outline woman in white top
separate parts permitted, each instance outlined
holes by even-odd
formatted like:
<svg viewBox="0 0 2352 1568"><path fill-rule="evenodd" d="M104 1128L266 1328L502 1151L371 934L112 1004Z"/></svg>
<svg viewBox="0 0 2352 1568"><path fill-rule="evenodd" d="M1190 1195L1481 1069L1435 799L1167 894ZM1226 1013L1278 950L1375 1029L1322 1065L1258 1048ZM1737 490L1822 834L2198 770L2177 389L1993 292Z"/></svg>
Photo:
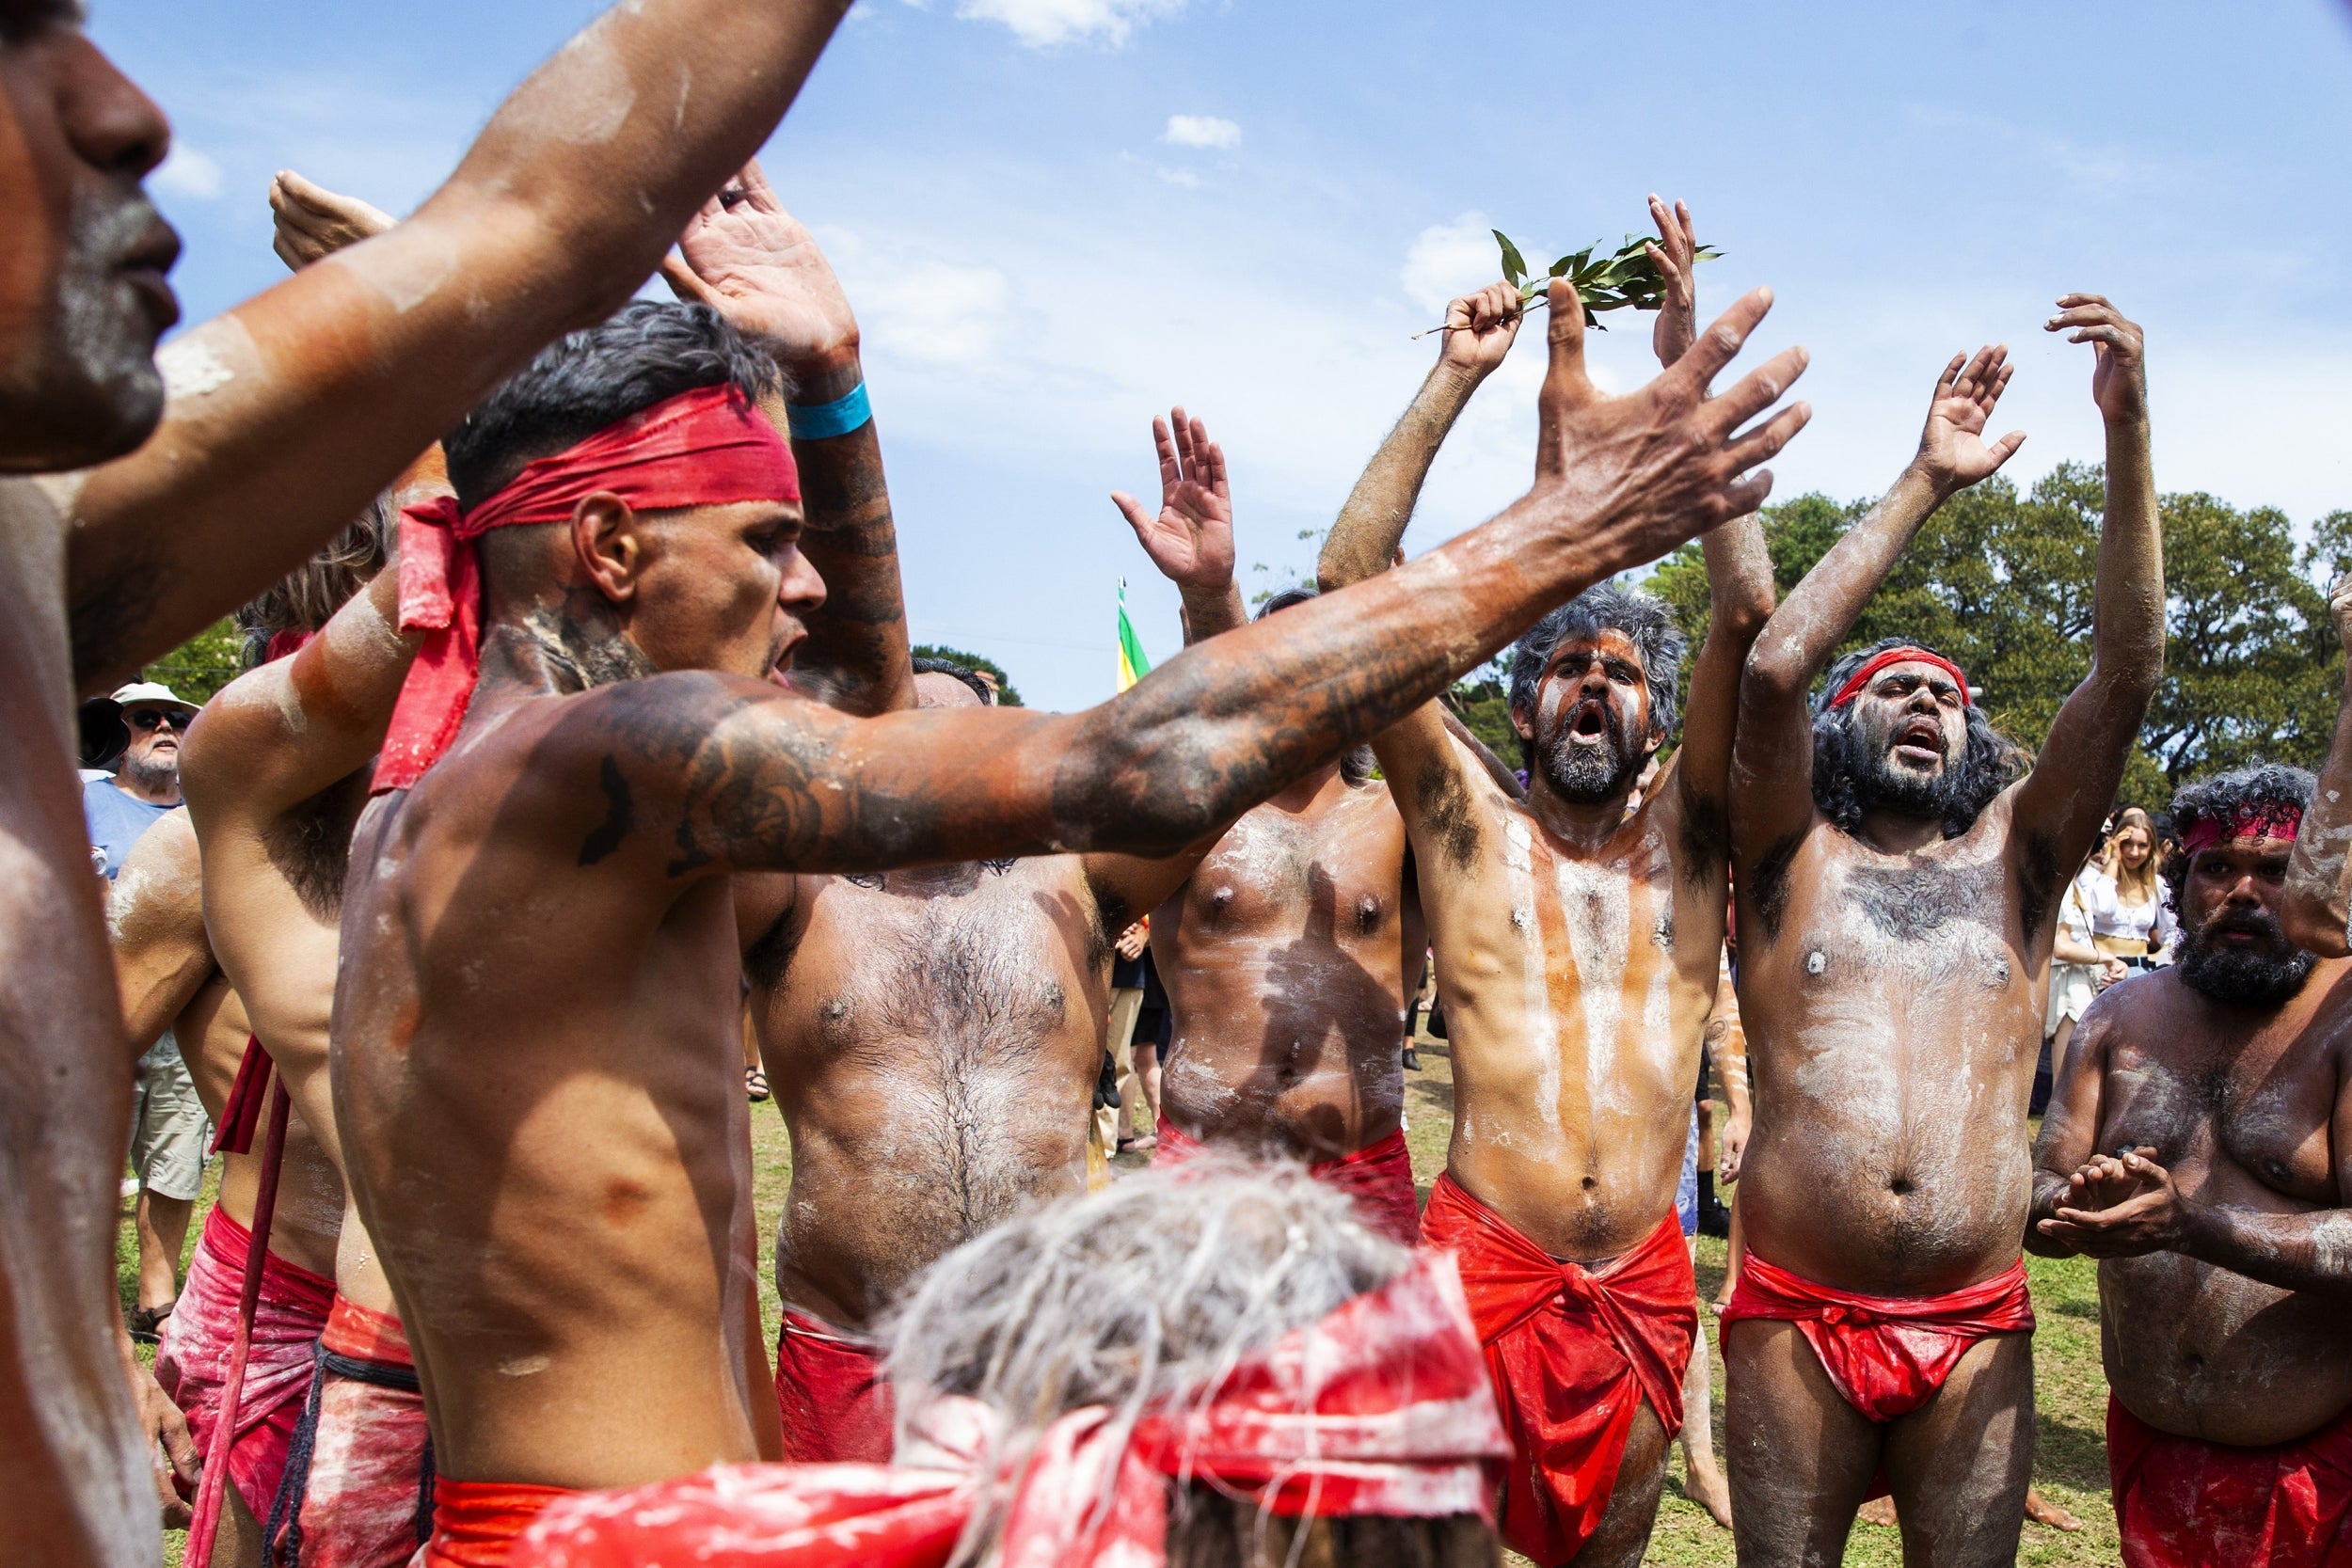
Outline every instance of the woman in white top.
<svg viewBox="0 0 2352 1568"><path fill-rule="evenodd" d="M2170 905L2169 891L2157 874L2154 833L2146 813L2136 806L2122 812L2095 871L2086 873L2080 883L2091 920L2093 943L2102 955L2122 960L2127 968L2137 971L2153 967L2170 943L2176 926Z"/></svg>
<svg viewBox="0 0 2352 1568"><path fill-rule="evenodd" d="M2029 1110L2039 1115L2047 1103L2054 1067L2062 1063L2074 1028L2098 992L2132 973L2122 959L2106 956L2095 946L2090 884L2101 875L2096 864L2102 847L2094 846L2092 856L2060 900L2051 969L2042 1055L2036 1072Z"/></svg>

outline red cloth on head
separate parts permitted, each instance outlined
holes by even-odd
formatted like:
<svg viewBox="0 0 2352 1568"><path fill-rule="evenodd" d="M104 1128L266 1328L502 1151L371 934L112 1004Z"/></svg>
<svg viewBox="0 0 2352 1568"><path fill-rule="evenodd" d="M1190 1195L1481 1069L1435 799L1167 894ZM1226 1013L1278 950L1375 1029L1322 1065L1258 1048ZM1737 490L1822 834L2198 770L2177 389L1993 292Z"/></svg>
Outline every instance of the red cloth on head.
<svg viewBox="0 0 2352 1568"><path fill-rule="evenodd" d="M2023 1257L2010 1270L1974 1286L1931 1297L1883 1297L1843 1291L1805 1278L1765 1260L1752 1247L1745 1251L1733 1298L1720 1317L1723 1331L1747 1318L1795 1322L1838 1392L1851 1407L1873 1422L1885 1423L1915 1412L1934 1397L1961 1358L1979 1341L1997 1334L2032 1333L2035 1325ZM1867 1498L1890 1495L1883 1467L1874 1477Z"/></svg>
<svg viewBox="0 0 2352 1568"><path fill-rule="evenodd" d="M1458 1283L1448 1260L1422 1255L1406 1274L1248 1358L1204 1397L1149 1412L1126 1433L1100 1405L1073 1411L1053 1422L1017 1470L993 1473L991 1438L1002 1418L972 1399L937 1400L917 1425L921 1465L727 1465L654 1486L582 1495L551 1507L514 1553L514 1568L633 1568L652 1562L723 1561L744 1568L939 1568L977 1509L1002 1505L1000 1568L1157 1568L1164 1563L1168 1479L1198 1480L1283 1514L1432 1516L1484 1513L1508 1444L1497 1424Z"/></svg>
<svg viewBox="0 0 2352 1568"><path fill-rule="evenodd" d="M1889 666L1901 663L1921 662L1939 668L1951 676L1957 686L1963 707L1971 704L1966 676L1957 664L1929 650L1915 646L1904 646L1885 650L1865 661L1836 692L1828 705L1835 708L1851 700L1864 689L1874 675Z"/></svg>
<svg viewBox="0 0 2352 1568"><path fill-rule="evenodd" d="M2188 855L2230 838L2294 840L2298 834L2304 812L2297 806L2275 804L2249 805L2227 816L2200 817L2188 826L2181 843L2184 853Z"/></svg>
<svg viewBox="0 0 2352 1568"><path fill-rule="evenodd" d="M2217 1444L2169 1434L2138 1419L2111 1392L2107 1423L2111 1490L2126 1568L2352 1568L2352 1410L2296 1442L2257 1449Z"/></svg>
<svg viewBox="0 0 2352 1568"><path fill-rule="evenodd" d="M879 1354L870 1342L851 1337L806 1314L785 1307L778 1338L775 1381L783 1437L783 1459L791 1463L888 1462L892 1456L895 1400Z"/></svg>
<svg viewBox="0 0 2352 1568"><path fill-rule="evenodd" d="M800 499L789 447L758 411L731 385L698 388L653 404L554 455L531 462L507 485L468 512L448 496L405 509L400 527L400 627L427 633L401 690L370 788L373 795L412 786L453 740L479 675L480 579L472 541L492 529L564 522L589 495L612 493L637 511Z"/></svg>
<svg viewBox="0 0 2352 1568"><path fill-rule="evenodd" d="M1310 1176L1346 1194L1356 1205L1360 1220L1369 1227L1408 1247L1418 1243L1420 1229L1419 1205L1408 1148L1401 1130L1364 1148L1307 1165ZM1174 1167L1212 1147L1181 1132L1164 1115L1157 1120L1152 1165L1155 1168Z"/></svg>
<svg viewBox="0 0 2352 1568"><path fill-rule="evenodd" d="M286 1465L288 1450L311 1383L314 1351L335 1293L332 1280L265 1252L246 1372L229 1461L230 1481L256 1520L266 1519ZM208 1452L230 1362L251 1240L248 1229L216 1205L209 1212L179 1300L159 1336L155 1371L159 1384L183 1412L199 1452Z"/></svg>
<svg viewBox="0 0 2352 1568"><path fill-rule="evenodd" d="M569 1489L525 1483L472 1481L437 1476L432 1536L417 1559L418 1568L507 1568L519 1538L546 1509L560 1499L580 1495Z"/></svg>
<svg viewBox="0 0 2352 1568"><path fill-rule="evenodd" d="M1505 1544L1542 1565L1563 1563L1581 1550L1606 1513L1637 1409L1645 1399L1671 1439L1682 1426L1682 1381L1698 1330L1694 1275L1677 1215L1671 1210L1645 1240L1597 1274L1552 1257L1447 1175L1438 1177L1421 1225L1423 1246L1454 1251L1515 1457L1503 1496L1500 1528Z"/></svg>
<svg viewBox="0 0 2352 1568"><path fill-rule="evenodd" d="M289 1568L405 1568L416 1553L429 1435L421 1392L346 1374L330 1364L321 1370L318 1418L298 1519L299 1564L278 1558ZM412 1371L414 1364L400 1320L336 1297L321 1343L333 1355L378 1369Z"/></svg>

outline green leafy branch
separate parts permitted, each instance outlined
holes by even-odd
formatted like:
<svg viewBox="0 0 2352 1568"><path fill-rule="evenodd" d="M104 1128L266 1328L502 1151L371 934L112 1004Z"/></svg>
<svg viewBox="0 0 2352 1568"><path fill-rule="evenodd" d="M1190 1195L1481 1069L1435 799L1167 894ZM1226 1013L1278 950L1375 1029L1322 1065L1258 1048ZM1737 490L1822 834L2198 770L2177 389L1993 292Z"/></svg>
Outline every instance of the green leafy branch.
<svg viewBox="0 0 2352 1568"><path fill-rule="evenodd" d="M1574 288L1585 310L1586 325L1597 330L1606 330L1597 313L1629 307L1643 310L1657 310L1664 302L1665 279L1647 251L1655 242L1647 236L1630 235L1617 250L1595 259L1599 242L1555 261L1543 275L1532 275L1517 245L1500 230L1495 230L1505 278L1518 289L1522 312L1549 305L1548 289L1551 280L1565 278ZM1718 258L1723 252L1703 245L1693 252L1693 263ZM1415 339L1448 329L1442 325L1414 335Z"/></svg>

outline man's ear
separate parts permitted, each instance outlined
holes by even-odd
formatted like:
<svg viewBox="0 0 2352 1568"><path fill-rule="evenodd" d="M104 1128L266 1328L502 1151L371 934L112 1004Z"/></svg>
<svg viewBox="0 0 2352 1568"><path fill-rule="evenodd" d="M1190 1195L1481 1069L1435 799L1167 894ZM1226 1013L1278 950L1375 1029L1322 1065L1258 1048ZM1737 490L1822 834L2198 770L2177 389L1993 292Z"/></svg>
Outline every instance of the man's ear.
<svg viewBox="0 0 2352 1568"><path fill-rule="evenodd" d="M1509 719L1515 733L1523 740L1533 740L1534 734L1532 712L1525 705L1514 704L1509 710Z"/></svg>
<svg viewBox="0 0 2352 1568"><path fill-rule="evenodd" d="M611 603L623 604L633 601L636 578L647 557L643 521L625 501L609 492L596 492L582 499L576 506L570 523L575 558L580 571Z"/></svg>

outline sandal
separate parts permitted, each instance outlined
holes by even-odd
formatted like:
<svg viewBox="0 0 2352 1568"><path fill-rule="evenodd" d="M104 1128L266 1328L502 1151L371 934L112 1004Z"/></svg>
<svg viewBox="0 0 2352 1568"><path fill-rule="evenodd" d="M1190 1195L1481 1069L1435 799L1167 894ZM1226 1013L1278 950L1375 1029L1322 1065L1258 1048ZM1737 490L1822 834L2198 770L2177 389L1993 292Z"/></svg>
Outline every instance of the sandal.
<svg viewBox="0 0 2352 1568"><path fill-rule="evenodd" d="M745 1071L745 1081L748 1099L753 1102L767 1101L771 1097L771 1087L763 1069L756 1067L746 1067Z"/></svg>

